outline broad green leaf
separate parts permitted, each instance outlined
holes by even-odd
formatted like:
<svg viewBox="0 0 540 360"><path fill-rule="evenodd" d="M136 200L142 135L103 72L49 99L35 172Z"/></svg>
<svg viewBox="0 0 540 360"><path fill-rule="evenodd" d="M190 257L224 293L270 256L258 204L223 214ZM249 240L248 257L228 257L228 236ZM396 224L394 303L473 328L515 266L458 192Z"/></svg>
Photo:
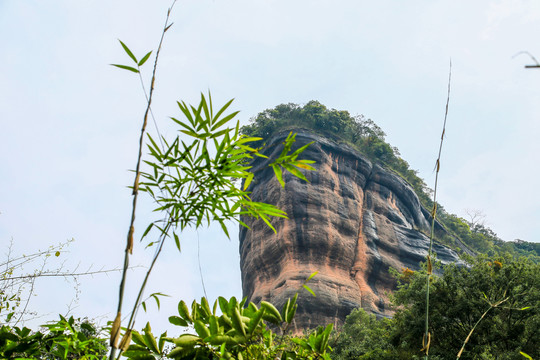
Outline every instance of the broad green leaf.
<svg viewBox="0 0 540 360"><path fill-rule="evenodd" d="M209 337L211 335L209 330L201 320L195 320L194 325L195 330L200 337L204 339L205 338Z"/></svg>
<svg viewBox="0 0 540 360"><path fill-rule="evenodd" d="M135 68L129 66L117 64L109 64L118 68L119 68L123 69L128 70L135 73L139 73L139 70Z"/></svg>
<svg viewBox="0 0 540 360"><path fill-rule="evenodd" d="M144 346L145 346L144 338L140 334L140 333L134 330L132 330L132 341L139 345Z"/></svg>
<svg viewBox="0 0 540 360"><path fill-rule="evenodd" d="M194 346L200 339L201 341L200 337L190 334L184 334L179 337L175 339L173 339L173 343L177 346L182 347Z"/></svg>
<svg viewBox="0 0 540 360"><path fill-rule="evenodd" d="M171 316L168 318L170 323L177 326L187 327L188 325L188 323L183 319L177 316Z"/></svg>
<svg viewBox="0 0 540 360"><path fill-rule="evenodd" d="M218 299L219 306L223 314L227 314L228 312L228 301L223 297L219 296Z"/></svg>
<svg viewBox="0 0 540 360"><path fill-rule="evenodd" d="M150 325L148 322L146 326L143 330L144 332L143 338L145 339L145 344L154 352L158 354L160 354L156 339L155 338L151 331Z"/></svg>
<svg viewBox="0 0 540 360"><path fill-rule="evenodd" d="M180 317L181 317L191 323L193 320L191 316L188 308L186 304L183 300L181 300L178 305L178 310Z"/></svg>
<svg viewBox="0 0 540 360"><path fill-rule="evenodd" d="M264 313L264 308L262 308L258 310L251 316L251 319L248 325L247 334L252 335L255 330L260 324L262 320Z"/></svg>
<svg viewBox="0 0 540 360"><path fill-rule="evenodd" d="M137 59L127 46L120 40L119 41L123 48L130 58L136 63L138 63Z"/></svg>
<svg viewBox="0 0 540 360"><path fill-rule="evenodd" d="M206 298L207 297L202 297L201 300L201 308L204 312L205 313L204 316L205 318L209 317L212 313L211 309L210 308L209 304Z"/></svg>
<svg viewBox="0 0 540 360"><path fill-rule="evenodd" d="M218 318L214 315L213 315L209 317L209 329L211 334L214 335L215 335L219 333L219 327Z"/></svg>
<svg viewBox="0 0 540 360"><path fill-rule="evenodd" d="M233 326L235 330L244 336L246 336L246 330L242 321L238 308L235 307L233 310L231 319L232 321Z"/></svg>
<svg viewBox="0 0 540 360"><path fill-rule="evenodd" d="M274 305L270 303L265 301L261 301L261 308L265 308L265 315L269 315L269 317L263 317L267 320L273 322L273 323L278 324L283 321L283 320L280 313ZM271 320L269 319L273 319L273 321Z"/></svg>

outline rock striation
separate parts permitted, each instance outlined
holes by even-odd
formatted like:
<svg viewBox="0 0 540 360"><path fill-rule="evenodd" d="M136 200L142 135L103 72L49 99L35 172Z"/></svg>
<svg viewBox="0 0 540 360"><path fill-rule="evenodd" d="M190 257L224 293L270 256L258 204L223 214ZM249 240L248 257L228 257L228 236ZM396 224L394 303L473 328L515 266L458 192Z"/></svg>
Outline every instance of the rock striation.
<svg viewBox="0 0 540 360"><path fill-rule="evenodd" d="M401 177L371 162L353 148L305 130L295 130L298 147L313 141L301 158L316 160L315 171L305 172L308 183L284 172L285 188L281 187L268 164L270 160L258 158L252 166L256 176L249 189L252 193L252 200L273 204L287 212L289 219L273 219L274 232L261 221L245 217L241 219L252 229L240 228L240 252L243 295L255 303L265 300L281 306L300 289L308 276L314 272L319 272L308 284L317 297L300 290L295 327L300 330L330 323L340 326L353 308L361 307L379 316L390 316L392 312L388 305L388 295L397 285L389 272L390 267L400 270L404 268L416 270L425 258L429 244L429 222L414 191ZM269 141L266 154L272 159L281 152L280 144L289 133L283 132L274 135ZM460 261L458 255L446 246L434 245L439 260L445 263Z"/></svg>

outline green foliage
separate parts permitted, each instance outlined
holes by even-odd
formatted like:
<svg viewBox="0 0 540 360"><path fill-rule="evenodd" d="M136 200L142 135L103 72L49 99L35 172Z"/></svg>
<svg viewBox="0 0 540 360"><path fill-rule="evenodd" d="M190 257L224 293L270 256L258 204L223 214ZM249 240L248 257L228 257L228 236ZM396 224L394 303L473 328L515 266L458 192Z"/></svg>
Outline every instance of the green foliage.
<svg viewBox="0 0 540 360"><path fill-rule="evenodd" d="M521 359L520 350L534 358L540 358L540 350L537 345L540 340L540 266L527 259L515 259L509 256L493 258L490 262L484 255L471 260L471 267L445 266L442 277L433 277L430 298L430 324L431 340L430 355L436 355L444 359L454 359L470 333L462 358L467 359L495 358L500 359ZM394 342L408 343L411 350L419 350L424 328L425 294L426 278L425 272L417 272L406 281L402 281L399 289L394 295L394 302L398 309L394 318L395 323Z"/></svg>
<svg viewBox="0 0 540 360"><path fill-rule="evenodd" d="M335 360L382 359L411 359L410 354L406 352L405 357L399 356L397 351L390 342L393 322L389 319L385 319L377 320L375 316L367 313L362 309L355 309L347 316L346 321L338 336L333 339L332 346L334 351L331 358Z"/></svg>
<svg viewBox="0 0 540 360"><path fill-rule="evenodd" d="M56 322L43 325L45 330L34 332L24 326L24 328L4 326L0 327L0 358L5 359L46 359L57 360L80 359L103 359L107 351L106 340L100 338L100 332L95 325L86 320L77 319L60 316L60 320Z"/></svg>
<svg viewBox="0 0 540 360"><path fill-rule="evenodd" d="M232 127L226 126L234 119L238 112L224 114L233 101L229 101L214 114L211 97L207 98L201 94L201 100L197 107L189 106L182 102L177 103L185 119L171 118L180 128L181 133L192 139L186 143L180 135L171 140L162 137L163 149L150 135L148 147L151 160L144 161L151 170L141 173L143 180L140 184L138 190L148 193L157 204L155 211L168 213L167 219L153 222L144 233L143 239L152 228L159 229L163 235L169 235L169 230L177 228L180 232L188 226L198 227L202 224L217 221L227 236L229 235L225 225L226 220L239 220L240 215L254 216L261 219L273 229L269 218L273 216L286 217L286 213L270 204L251 201L249 194L246 190L254 176L250 171L250 161L255 157L267 157L251 144L262 139L239 134L239 121ZM306 179L299 169L312 170L311 161L297 159L306 146L292 152L291 148L296 136L291 133L285 141L282 154L270 164L274 170L278 180L282 179L283 168L299 178ZM239 180L245 180L243 188L239 187ZM176 229L172 235L177 239Z"/></svg>
<svg viewBox="0 0 540 360"><path fill-rule="evenodd" d="M409 164L399 156L399 151L385 141L385 134L379 126L370 119L366 119L363 115L352 116L346 111L341 111L330 109L316 101L310 101L302 107L295 104L281 104L272 109L265 110L252 119L250 124L242 127L242 133L251 136L261 137L266 139L276 132L285 129L306 128L322 135L331 137L349 144L365 155L371 160L393 170L409 182L424 201L429 202L429 190L423 180L419 178L414 170L409 169Z"/></svg>
<svg viewBox="0 0 540 360"><path fill-rule="evenodd" d="M133 344L122 354L129 359L160 359L164 358L181 359L279 359L287 360L300 359L330 359L328 354L330 350L328 343L332 327L320 328L306 338L291 338L286 335L295 315L297 295L286 303L280 312L271 303L263 302L260 308L253 303L245 304L245 300L239 301L234 297L228 300L220 296L211 308L204 296L198 304L195 300L189 308L183 300L178 303L178 315L169 317L170 323L183 328L188 328L192 332L183 334L178 337L167 337L166 332L157 338L152 334L149 323L143 330L143 335L133 330L132 335ZM272 323L278 334L267 326L266 322ZM171 349L166 351L166 344L171 345Z"/></svg>

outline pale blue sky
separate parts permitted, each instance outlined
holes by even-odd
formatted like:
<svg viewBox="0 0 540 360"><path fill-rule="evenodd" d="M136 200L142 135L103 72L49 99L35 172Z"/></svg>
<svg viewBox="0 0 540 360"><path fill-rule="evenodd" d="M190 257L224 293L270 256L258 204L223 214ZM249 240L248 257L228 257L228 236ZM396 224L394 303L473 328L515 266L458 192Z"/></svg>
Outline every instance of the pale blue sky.
<svg viewBox="0 0 540 360"><path fill-rule="evenodd" d="M383 127L389 141L432 187L434 180L433 168L444 114L449 58L453 63L452 86L446 143L443 151L439 200L449 211L466 217L465 209L480 209L486 214L488 223L504 240L522 239L540 242L537 222L540 217L537 158L540 148L540 70L524 70L523 66L532 62L525 56L511 57L523 49L540 56L540 3L532 0L427 1L231 0L179 0L171 17L175 24L167 34L160 64L153 110L163 134L175 134L166 117L179 115L175 100L197 101L201 91L211 90L217 105L233 97L243 123L261 111L284 102L304 103L316 99L329 107L364 115ZM107 64L129 62L116 39L122 39L139 56L156 47L169 1L48 1L0 0L0 128L0 243L4 249L12 237L17 251L26 253L75 237L67 265L98 268L121 265L131 201L127 185L132 182L130 169L134 167L144 100L137 77ZM185 234L183 255L170 248L156 272L152 289L175 295L155 319L170 316L179 298L189 299L203 295L196 260L196 233ZM241 295L236 235L230 242L216 229L200 232L202 264L209 297ZM114 313L119 275L82 280L79 305L74 314L92 317ZM74 292L62 281L43 280L30 306L40 311L63 312ZM137 230L143 229L150 216L148 203L142 203ZM136 249L136 263L144 264L152 252ZM150 60L144 76L150 76ZM135 271L132 280L143 272Z"/></svg>

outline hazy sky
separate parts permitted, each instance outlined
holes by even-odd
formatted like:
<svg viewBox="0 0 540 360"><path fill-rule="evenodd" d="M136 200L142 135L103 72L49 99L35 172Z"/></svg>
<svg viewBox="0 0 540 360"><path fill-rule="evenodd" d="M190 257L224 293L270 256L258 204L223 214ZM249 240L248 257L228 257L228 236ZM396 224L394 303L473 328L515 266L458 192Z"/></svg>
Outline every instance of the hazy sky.
<svg viewBox="0 0 540 360"><path fill-rule="evenodd" d="M439 201L448 211L466 217L466 209L482 210L490 227L505 240L540 241L540 201L538 157L540 150L540 70L523 68L533 62L527 55L512 56L526 50L540 58L540 2L534 0L464 1L196 0L178 0L172 15L173 26L166 36L159 67L153 110L161 130L167 136L175 136L167 117L180 115L175 101L197 102L200 92L211 90L216 106L232 98L243 124L259 112L282 103L301 103L316 99L330 108L349 111L353 115L363 114L381 126L390 142L431 187L434 182L433 171L444 114L449 62L452 58L452 92L440 176ZM109 63L130 63L116 39L122 39L139 57L156 47L170 1L0 0L0 244L4 255L12 238L15 253L26 254L72 238L76 241L49 268L65 260L65 268L96 269L121 266L130 213L132 173L145 102L137 75L111 67ZM151 321L165 327L165 319L174 313L178 300L203 296L197 260L197 240L200 244L201 267L209 297L241 295L237 235L230 241L216 229L184 233L182 255L171 245L156 269L149 291L160 291L172 295L158 314L152 306ZM112 319L116 305L119 274L80 279L80 297L74 315ZM47 315L46 320L66 311L66 306L75 295L72 284L62 280L40 279L29 307ZM142 200L136 226L139 236L152 216L150 202ZM137 247L133 263L145 265L153 251ZM133 293L142 269L130 272L129 294ZM145 67L144 78L149 79L152 58ZM144 326L143 316L137 326Z"/></svg>

